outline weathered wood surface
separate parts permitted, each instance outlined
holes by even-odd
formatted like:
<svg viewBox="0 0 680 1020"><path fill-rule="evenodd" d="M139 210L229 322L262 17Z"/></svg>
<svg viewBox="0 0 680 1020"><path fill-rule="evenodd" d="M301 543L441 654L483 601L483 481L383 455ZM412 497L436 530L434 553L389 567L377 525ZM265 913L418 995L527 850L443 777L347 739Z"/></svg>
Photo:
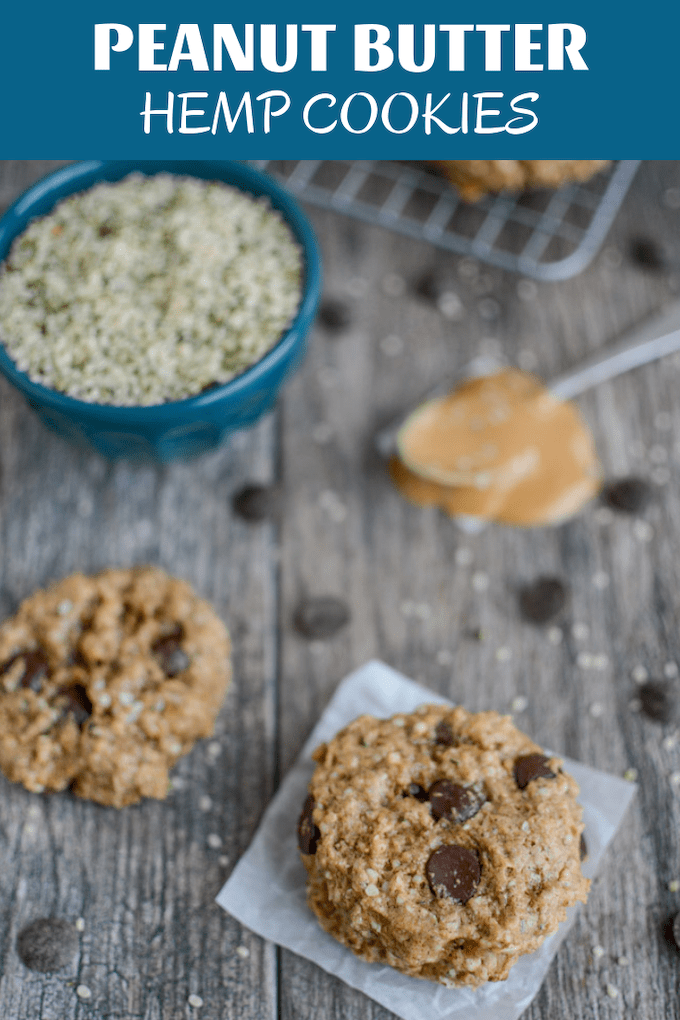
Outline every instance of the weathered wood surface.
<svg viewBox="0 0 680 1020"><path fill-rule="evenodd" d="M0 780L0 1016L13 1020L144 1020L374 1017L387 1020L387 1012L311 965L252 936L214 906L214 896L253 834L262 812L341 677L373 655L470 707L508 710L520 694L529 702L517 722L541 743L616 774L637 768L641 788L574 930L555 962L526 1020L631 1016L647 1020L679 1017L680 955L663 940L663 921L680 908L680 893L668 889L680 876L680 773L680 744L667 739L675 733L631 710L635 665L660 678L667 663L680 662L680 482L680 364L672 358L631 373L581 398L607 474L671 472L646 513L652 537L628 516L604 522L595 505L561 528L525 532L493 527L470 539L439 513L410 507L392 490L370 441L375 428L435 380L482 350L501 350L548 378L602 347L680 291L680 211L669 188L680 188L679 163L644 163L600 257L576 280L527 288L510 274L469 265L392 234L312 210L324 254L327 295L344 302L352 318L344 331L315 330L308 359L274 415L224 450L195 462L161 469L113 465L72 449L45 431L12 388L0 385L0 611L6 615L35 588L74 570L93 571L110 564L154 562L187 579L215 603L234 635L236 681L227 698L214 742L200 745L176 770L180 781L167 800L115 812L64 796L36 796ZM16 934L26 922L46 914L85 921L75 968L45 976L25 969L15 953ZM567 580L572 593L560 645L519 619L515 595L518 585L548 571ZM290 621L298 598L305 594L337 594L352 607L352 623L332 641L310 644L295 634ZM244 483L279 478L285 490L282 524L248 525L233 515L230 496ZM463 301L464 315L454 323L413 292L413 281L435 266ZM0 207L56 162L0 163ZM665 265L655 272L630 258L631 240L651 237L664 249ZM573 624L588 624L588 637L574 637ZM186 1004L192 992L204 1001L200 1010ZM93 995L85 1002L74 991L86 984Z"/></svg>

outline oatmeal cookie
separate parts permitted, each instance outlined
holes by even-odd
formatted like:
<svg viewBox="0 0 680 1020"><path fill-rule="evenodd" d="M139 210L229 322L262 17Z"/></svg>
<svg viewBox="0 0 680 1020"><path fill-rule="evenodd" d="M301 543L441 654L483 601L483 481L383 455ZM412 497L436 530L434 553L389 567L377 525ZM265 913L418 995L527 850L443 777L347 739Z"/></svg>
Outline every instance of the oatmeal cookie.
<svg viewBox="0 0 680 1020"><path fill-rule="evenodd" d="M587 180L609 164L609 160L565 160L551 161L529 160L524 161L504 160L472 160L468 161L432 161L455 186L466 201L476 201L485 194L506 191L520 191L531 188L557 188L568 182Z"/></svg>
<svg viewBox="0 0 680 1020"><path fill-rule="evenodd" d="M76 573L24 601L15 616L0 625L0 769L10 779L33 791L72 789L79 796L118 808L146 797L165 798L168 788L168 771L198 738L210 735L231 674L228 633L210 605L195 594L190 585L152 566L127 569L110 569L91 577Z"/></svg>
<svg viewBox="0 0 680 1020"><path fill-rule="evenodd" d="M580 838L583 828L575 781L562 771L560 759L546 755L506 717L493 712L471 714L459 707L421 706L415 713L380 720L368 715L358 718L313 754L317 764L298 826L299 847L308 875L308 903L324 929L365 960L389 964L404 973L452 986L504 980L517 958L536 949L564 918L567 906L586 899L589 884L580 871Z"/></svg>

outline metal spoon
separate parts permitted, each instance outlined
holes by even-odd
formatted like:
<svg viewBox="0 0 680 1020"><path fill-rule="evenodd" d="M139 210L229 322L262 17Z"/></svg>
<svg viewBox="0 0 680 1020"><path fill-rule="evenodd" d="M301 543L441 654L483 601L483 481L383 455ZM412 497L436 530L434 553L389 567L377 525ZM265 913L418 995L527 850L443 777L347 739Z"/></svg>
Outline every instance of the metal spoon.
<svg viewBox="0 0 680 1020"><path fill-rule="evenodd" d="M603 354L596 355L547 384L549 390L560 399L568 400L599 384L630 370L680 350L680 302L676 302L658 314L627 333L617 344ZM397 452L397 434L411 412L412 408L378 432L375 439L376 446L381 455L387 458ZM504 367L491 359L479 358L470 363L458 379L485 375ZM439 384L414 405L416 407L428 400L451 391L454 385L450 380L445 384Z"/></svg>

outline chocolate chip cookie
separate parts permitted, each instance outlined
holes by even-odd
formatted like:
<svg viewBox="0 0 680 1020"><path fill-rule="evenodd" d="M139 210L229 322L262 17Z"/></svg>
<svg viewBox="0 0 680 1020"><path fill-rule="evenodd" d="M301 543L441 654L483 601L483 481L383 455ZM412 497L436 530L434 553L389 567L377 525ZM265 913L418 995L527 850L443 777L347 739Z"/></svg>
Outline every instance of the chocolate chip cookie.
<svg viewBox="0 0 680 1020"><path fill-rule="evenodd" d="M435 161L435 165L455 186L466 201L476 201L485 194L506 191L522 191L529 188L557 188L568 182L587 180L609 164L609 160L559 160L555 161L527 160L471 160L467 161Z"/></svg>
<svg viewBox="0 0 680 1020"><path fill-rule="evenodd" d="M517 958L536 949L564 918L567 906L586 899L589 884L580 871L580 839L583 828L575 781L563 771L559 758L546 755L506 717L493 712L470 714L461 707L423 706L413 713L384 720L362 715L315 752L316 767L298 825L299 849L308 874L308 903L324 929L366 961L387 963L404 973L452 986L504 980Z"/></svg>
<svg viewBox="0 0 680 1020"><path fill-rule="evenodd" d="M229 634L209 604L196 595L189 584L151 566L128 569L109 569L93 577L75 574L25 600L14 617L0 625L0 769L9 778L36 792L71 788L79 796L118 808L146 797L164 798L168 790L168 771L198 738L210 735L231 675Z"/></svg>

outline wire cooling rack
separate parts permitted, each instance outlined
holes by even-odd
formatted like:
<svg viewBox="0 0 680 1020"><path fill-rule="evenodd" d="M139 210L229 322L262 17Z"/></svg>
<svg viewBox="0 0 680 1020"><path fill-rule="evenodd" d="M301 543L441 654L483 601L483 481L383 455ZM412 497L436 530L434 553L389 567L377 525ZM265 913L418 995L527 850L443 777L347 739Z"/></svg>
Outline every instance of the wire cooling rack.
<svg viewBox="0 0 680 1020"><path fill-rule="evenodd" d="M473 204L463 203L446 181L416 164L376 161L252 161L252 165L273 174L303 201L359 219L520 274L540 280L560 280L576 275L588 265L600 247L641 161L615 161L610 169L586 183L568 185L556 191L539 190L517 195L488 196Z"/></svg>

